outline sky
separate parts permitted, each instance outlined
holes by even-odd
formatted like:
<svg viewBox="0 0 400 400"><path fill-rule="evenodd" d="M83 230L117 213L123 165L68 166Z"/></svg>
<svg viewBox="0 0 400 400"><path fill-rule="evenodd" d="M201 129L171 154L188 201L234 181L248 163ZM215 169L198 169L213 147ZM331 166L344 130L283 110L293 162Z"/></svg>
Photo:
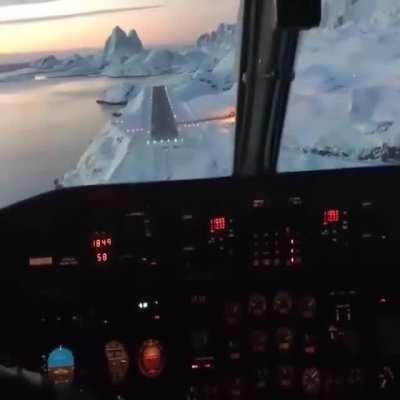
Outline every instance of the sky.
<svg viewBox="0 0 400 400"><path fill-rule="evenodd" d="M0 0L0 58L12 60L12 55L24 53L37 53L68 52L81 49L102 48L106 39L116 25L127 31L135 28L146 47L178 46L194 43L200 34L214 30L220 22L236 23L240 0L47 0Z"/></svg>

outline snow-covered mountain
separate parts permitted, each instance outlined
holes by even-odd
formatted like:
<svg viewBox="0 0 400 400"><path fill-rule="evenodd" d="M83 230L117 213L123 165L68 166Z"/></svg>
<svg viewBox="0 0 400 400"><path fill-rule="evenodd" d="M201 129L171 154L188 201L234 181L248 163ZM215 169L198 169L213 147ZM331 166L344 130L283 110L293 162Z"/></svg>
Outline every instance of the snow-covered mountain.
<svg viewBox="0 0 400 400"><path fill-rule="evenodd" d="M123 61L127 59L133 55L139 53L143 50L143 45L136 31L132 30L127 34L118 26L116 26L107 40L104 48L103 55L103 59L105 64L118 62L119 61Z"/></svg>
<svg viewBox="0 0 400 400"><path fill-rule="evenodd" d="M185 54L178 51L174 51L166 49L156 49L146 50L136 32L133 30L128 35L118 27L115 27L112 34L108 39L104 51L103 56L105 67L103 73L108 76L115 77L125 76L126 77L137 76L156 75L168 73L185 72L193 68L194 60L191 53ZM208 57L204 52L204 58Z"/></svg>
<svg viewBox="0 0 400 400"><path fill-rule="evenodd" d="M58 77L69 77L91 75L103 75L111 77L128 77L158 75L169 73L186 73L193 74L193 78L207 83L212 90L229 90L234 82L236 53L239 46L239 32L236 25L221 23L214 32L202 34L194 45L180 50L160 49L145 49L137 32L133 29L127 33L117 25L106 40L103 51L93 55L76 54L67 58L59 59L52 54L32 62L27 70L16 71L11 74L0 74L0 81L7 80L32 79L37 75L45 76L49 78Z"/></svg>
<svg viewBox="0 0 400 400"><path fill-rule="evenodd" d="M208 59L199 64L197 69L193 75L193 79L208 84L211 89L218 91L223 91L230 90L237 79L237 75L238 71L236 70L238 57L240 39L237 25L233 25L221 23L215 31L201 35L197 41L197 47L203 54L208 55Z"/></svg>
<svg viewBox="0 0 400 400"><path fill-rule="evenodd" d="M200 36L195 47L187 48L181 51L163 50L156 49L148 50L144 49L139 38L140 46L134 46L134 50L125 44L130 35L126 35L120 28L116 27L108 40L104 52L104 60L107 60L103 73L108 76L115 77L129 77L134 76L157 75L167 73L193 73L193 78L208 82L213 87L223 90L231 89L234 80L233 73L238 39L236 25L220 24L216 30L209 34L207 33Z"/></svg>
<svg viewBox="0 0 400 400"><path fill-rule="evenodd" d="M49 78L97 75L103 66L101 55L82 55L76 54L64 59L59 59L52 55L45 57L39 59L30 64L30 74L21 75L20 78L32 78L38 74L44 74ZM18 78L17 74L14 78ZM1 74L0 79L1 81Z"/></svg>
<svg viewBox="0 0 400 400"><path fill-rule="evenodd" d="M112 77L126 77L141 76L158 75L168 73L177 73L185 71L185 66L188 62L184 56L177 52L166 50L161 50L155 49L153 50L144 50L139 53L133 55L124 61L119 59L113 61L106 66L103 71L104 75Z"/></svg>
<svg viewBox="0 0 400 400"><path fill-rule="evenodd" d="M236 38L237 26L233 24L229 24L221 23L216 30L210 33L206 33L200 36L197 41L197 47L202 50L206 53L216 56L220 58L227 54L236 44Z"/></svg>
<svg viewBox="0 0 400 400"><path fill-rule="evenodd" d="M55 67L56 66L61 64L61 61L57 59L54 55L49 55L51 56L44 57L37 60L30 65L34 68L43 69L50 69Z"/></svg>

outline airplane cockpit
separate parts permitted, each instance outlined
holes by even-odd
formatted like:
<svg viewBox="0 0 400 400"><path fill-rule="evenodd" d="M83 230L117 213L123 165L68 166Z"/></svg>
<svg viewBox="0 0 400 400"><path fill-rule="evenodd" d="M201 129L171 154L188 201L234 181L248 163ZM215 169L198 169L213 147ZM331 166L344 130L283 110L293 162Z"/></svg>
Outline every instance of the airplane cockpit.
<svg viewBox="0 0 400 400"><path fill-rule="evenodd" d="M0 398L43 400L120 400L173 398L185 400L338 399L398 399L400 395L400 317L399 264L400 222L398 189L400 154L399 79L400 7L395 0L231 0L103 1L81 2L73 0L0 0L0 237L1 261Z"/></svg>

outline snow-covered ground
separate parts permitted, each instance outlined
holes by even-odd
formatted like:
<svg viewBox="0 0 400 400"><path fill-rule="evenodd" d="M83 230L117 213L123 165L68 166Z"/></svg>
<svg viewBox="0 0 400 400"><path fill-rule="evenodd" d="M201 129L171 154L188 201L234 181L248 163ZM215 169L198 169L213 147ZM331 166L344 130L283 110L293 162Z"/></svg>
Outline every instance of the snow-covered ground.
<svg viewBox="0 0 400 400"><path fill-rule="evenodd" d="M223 177L231 174L233 163L234 125L233 121L217 123L205 123L195 127L180 129L181 139L176 143L153 144L144 136L138 136L133 139L128 154L113 175L112 182L131 182L198 179L208 177Z"/></svg>
<svg viewBox="0 0 400 400"><path fill-rule="evenodd" d="M98 98L96 102L100 104L117 105L126 105L129 99L134 97L137 93L136 87L133 83L129 82L122 82L119 84L117 84L105 90Z"/></svg>
<svg viewBox="0 0 400 400"><path fill-rule="evenodd" d="M284 171L327 169L362 166L388 165L400 163L400 2L391 0L339 0L324 0L324 8L323 27L303 33L296 66L296 78L292 86L283 136L282 149L278 169Z"/></svg>
<svg viewBox="0 0 400 400"><path fill-rule="evenodd" d="M82 157L75 169L66 173L62 183L66 186L85 185L112 182L127 182L154 181L176 179L190 179L227 176L232 172L235 118L231 117L215 121L211 119L220 116L224 117L233 110L236 102L236 90L211 95L200 96L187 103L176 97L173 90L167 90L172 111L176 117L177 125L181 116L184 121L195 121L209 117L211 121L204 121L190 125L179 124L179 137L174 140L163 141L153 141L151 133L152 100L153 87L145 87L121 110L120 116L113 119L95 139ZM184 114L176 110L185 110Z"/></svg>
<svg viewBox="0 0 400 400"><path fill-rule="evenodd" d="M78 163L77 167L73 170L65 174L63 181L63 185L67 186L86 185L104 183L110 182L116 170L127 155L129 147L132 141L134 131L138 129L143 129L143 132L149 132L150 126L150 120L151 88L141 89L141 92L129 102L125 108L121 111L122 117L113 119L108 122L103 130L92 142ZM121 122L124 114L128 114L131 123L130 128L125 128Z"/></svg>

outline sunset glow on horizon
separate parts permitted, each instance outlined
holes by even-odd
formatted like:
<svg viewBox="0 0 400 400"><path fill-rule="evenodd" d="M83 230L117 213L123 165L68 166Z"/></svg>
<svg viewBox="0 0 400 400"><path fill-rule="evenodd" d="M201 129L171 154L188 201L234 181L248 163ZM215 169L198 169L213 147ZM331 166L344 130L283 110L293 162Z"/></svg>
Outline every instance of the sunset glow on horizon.
<svg viewBox="0 0 400 400"><path fill-rule="evenodd" d="M126 31L133 29L137 31L145 47L176 46L194 43L200 34L214 30L221 22L232 23L236 22L240 0L153 0L149 1L115 0L57 0L51 2L0 7L0 55L10 55L14 54L64 52L82 49L97 48L102 48L107 38L115 26L119 26ZM154 6L163 5L158 8L132 10L121 12L111 12L52 20L43 19L68 15L87 13L121 8Z"/></svg>

